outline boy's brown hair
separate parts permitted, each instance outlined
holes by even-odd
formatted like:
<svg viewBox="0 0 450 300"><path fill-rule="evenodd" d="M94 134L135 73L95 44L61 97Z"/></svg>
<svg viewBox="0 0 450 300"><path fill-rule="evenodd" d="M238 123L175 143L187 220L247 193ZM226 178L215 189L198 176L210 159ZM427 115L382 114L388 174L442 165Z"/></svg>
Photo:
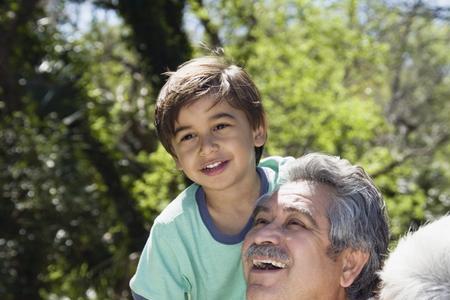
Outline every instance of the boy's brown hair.
<svg viewBox="0 0 450 300"><path fill-rule="evenodd" d="M261 98L258 90L248 74L241 68L237 66L226 62L223 58L214 56L207 56L190 60L179 66L176 72L170 72L164 73L170 77L160 91L157 101L155 111L155 124L160 141L165 148L172 156L176 157L172 145L172 139L175 133L175 123L182 108L205 96L215 99L217 103L220 101L225 101L234 108L243 111L253 129L257 129L260 126L266 127L265 113L261 102ZM263 146L259 147L255 147L255 157L257 164L262 156Z"/></svg>

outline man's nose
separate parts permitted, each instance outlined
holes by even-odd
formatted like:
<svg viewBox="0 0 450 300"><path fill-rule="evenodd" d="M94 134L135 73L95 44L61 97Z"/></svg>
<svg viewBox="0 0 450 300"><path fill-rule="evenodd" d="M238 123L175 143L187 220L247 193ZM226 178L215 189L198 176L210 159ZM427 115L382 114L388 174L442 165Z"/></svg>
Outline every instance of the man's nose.
<svg viewBox="0 0 450 300"><path fill-rule="evenodd" d="M207 135L201 138L200 153L200 154L204 156L208 155L213 152L217 151L219 147L218 146L217 142L213 135Z"/></svg>
<svg viewBox="0 0 450 300"><path fill-rule="evenodd" d="M282 232L279 226L275 225L277 224L270 223L261 228L255 233L254 242L257 244L275 244L275 245L279 244L282 238Z"/></svg>

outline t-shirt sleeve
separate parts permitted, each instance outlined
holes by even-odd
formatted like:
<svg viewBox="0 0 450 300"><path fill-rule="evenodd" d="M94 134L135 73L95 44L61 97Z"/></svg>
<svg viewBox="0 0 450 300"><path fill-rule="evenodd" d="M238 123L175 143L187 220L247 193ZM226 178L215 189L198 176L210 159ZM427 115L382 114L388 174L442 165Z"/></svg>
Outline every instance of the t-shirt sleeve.
<svg viewBox="0 0 450 300"><path fill-rule="evenodd" d="M163 225L155 223L152 228L149 237L141 255L136 272L130 282L130 286L133 292L133 298L141 300L168 299L184 299L190 293L189 284L181 272L175 250L169 241L170 237L163 229Z"/></svg>
<svg viewBox="0 0 450 300"><path fill-rule="evenodd" d="M261 160L259 164L260 167L264 167L272 169L276 174L276 177L274 181L276 185L278 185L284 181L285 174L285 170L289 163L295 161L295 158L291 156L282 157L280 156L270 156Z"/></svg>

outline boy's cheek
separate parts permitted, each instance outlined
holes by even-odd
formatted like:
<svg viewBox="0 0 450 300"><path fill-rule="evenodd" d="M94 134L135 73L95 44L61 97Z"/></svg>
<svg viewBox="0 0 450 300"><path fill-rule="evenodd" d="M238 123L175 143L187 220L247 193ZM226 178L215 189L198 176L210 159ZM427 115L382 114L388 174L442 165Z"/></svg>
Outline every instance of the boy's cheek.
<svg viewBox="0 0 450 300"><path fill-rule="evenodd" d="M179 161L176 157L174 157L175 165L176 163L176 168L179 170L183 170L183 169Z"/></svg>

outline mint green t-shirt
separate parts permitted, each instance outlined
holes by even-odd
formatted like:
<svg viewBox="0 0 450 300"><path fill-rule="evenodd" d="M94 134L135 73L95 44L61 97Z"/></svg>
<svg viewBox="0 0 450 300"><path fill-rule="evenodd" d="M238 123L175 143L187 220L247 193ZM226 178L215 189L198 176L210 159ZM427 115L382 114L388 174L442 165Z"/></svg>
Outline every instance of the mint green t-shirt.
<svg viewBox="0 0 450 300"><path fill-rule="evenodd" d="M251 227L251 219L239 234L232 236L222 234L214 225L207 209L203 189L194 183L174 199L155 220L146 244L142 252L135 275L131 278L130 285L136 299L143 300L177 299L238 300L245 299L246 287L242 268L240 251L243 239ZM269 157L261 161L257 170L261 180L261 194L273 191L278 185L280 168L291 158Z"/></svg>

